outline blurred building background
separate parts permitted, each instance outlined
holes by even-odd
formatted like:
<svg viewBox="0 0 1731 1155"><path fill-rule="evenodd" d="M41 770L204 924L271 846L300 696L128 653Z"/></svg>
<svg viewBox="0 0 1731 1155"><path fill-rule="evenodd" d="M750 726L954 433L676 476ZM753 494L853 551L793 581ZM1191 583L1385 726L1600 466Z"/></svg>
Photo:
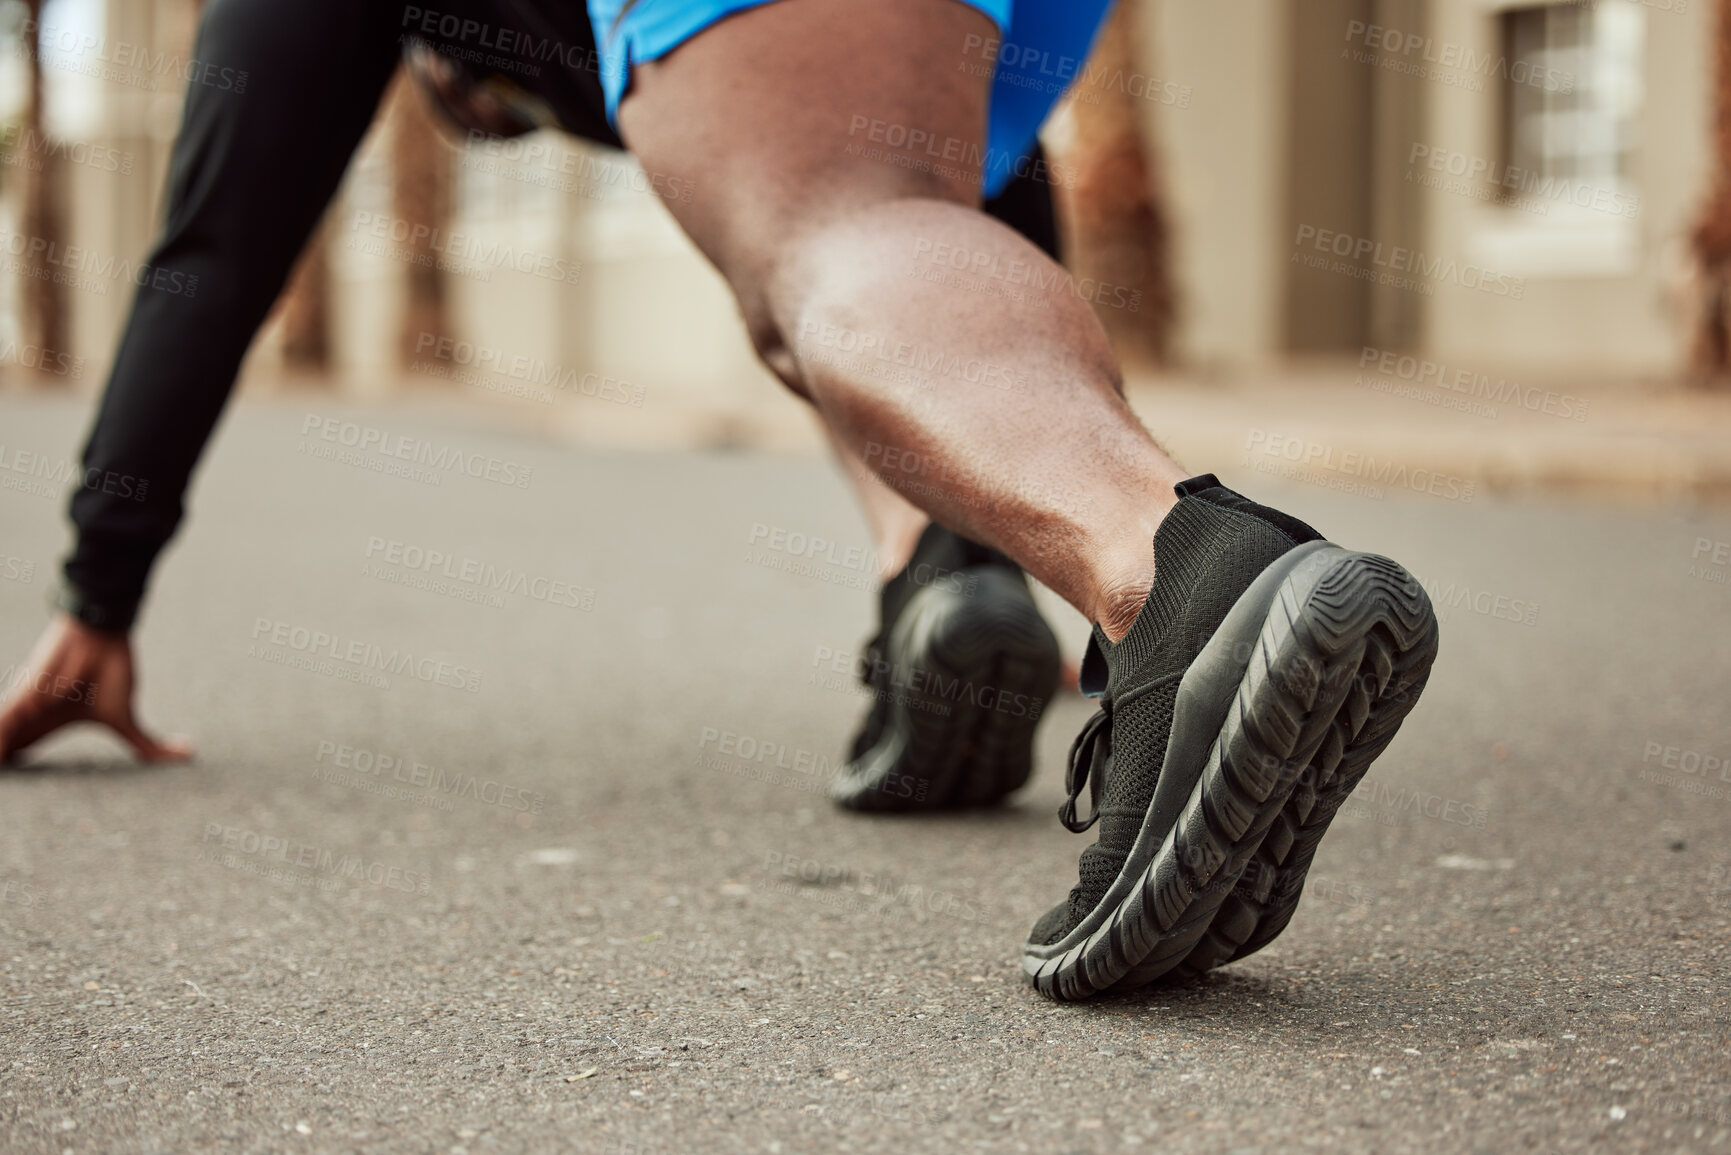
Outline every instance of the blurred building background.
<svg viewBox="0 0 1731 1155"><path fill-rule="evenodd" d="M1136 307L1100 308L1140 383L1307 380L1351 370L1374 347L1490 374L1602 389L1680 387L1719 380L1726 358L1724 269L1731 252L1731 194L1726 194L1727 30L1717 4L1686 0L1538 4L1470 0L1124 0L1069 104L1048 130L1048 148L1069 175L1060 189L1074 268L1132 291ZM413 90L399 81L244 373L247 389L323 389L369 399L428 389L504 407L571 437L637 444L810 444L809 422L753 360L724 285L673 226L656 185L624 156L550 134L473 144L437 127ZM70 287L42 280L31 250L76 245L104 261L138 262L152 239L196 21L197 0L3 0L0 4L0 236L0 374L31 387L99 388L132 292L125 280L94 278ZM528 254L527 273L487 254Z"/></svg>
<svg viewBox="0 0 1731 1155"><path fill-rule="evenodd" d="M1419 352L1439 361L1593 377L1679 373L1687 365L1691 333L1685 289L1691 229L1701 211L1709 176L1715 27L1711 5L1676 0L1551 4L1406 0L1229 1L1218 4L1152 4L1148 53L1198 88L1190 108L1159 117L1155 141L1167 159L1175 232L1182 241L1175 274L1187 307L1179 347L1196 362L1236 363L1280 354L1355 351L1365 345ZM1313 265L1319 255L1355 264L1364 277ZM1323 229L1336 237L1318 249Z"/></svg>

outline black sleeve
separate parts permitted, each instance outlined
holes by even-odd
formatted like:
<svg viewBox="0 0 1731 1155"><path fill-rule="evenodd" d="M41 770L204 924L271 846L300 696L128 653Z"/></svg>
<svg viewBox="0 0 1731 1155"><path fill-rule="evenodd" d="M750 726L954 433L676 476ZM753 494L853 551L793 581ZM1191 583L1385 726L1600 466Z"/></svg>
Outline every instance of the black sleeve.
<svg viewBox="0 0 1731 1155"><path fill-rule="evenodd" d="M232 389L242 358L334 192L398 61L401 6L378 0L210 0L200 21L181 129L172 150L164 228L146 262L136 272L137 293L82 460L83 470L69 507L77 541L65 567L57 603L94 628L125 631L136 615L154 561L179 524L190 474Z"/></svg>

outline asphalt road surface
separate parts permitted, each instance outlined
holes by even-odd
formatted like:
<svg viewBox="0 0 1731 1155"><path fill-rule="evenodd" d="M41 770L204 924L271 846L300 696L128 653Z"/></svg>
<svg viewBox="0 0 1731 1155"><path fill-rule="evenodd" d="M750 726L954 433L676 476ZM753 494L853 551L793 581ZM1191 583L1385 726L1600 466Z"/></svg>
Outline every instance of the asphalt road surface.
<svg viewBox="0 0 1731 1155"><path fill-rule="evenodd" d="M1057 824L1065 751L1091 706L1070 696L1049 707L1035 783L1004 810L962 817L870 818L835 812L820 791L866 702L844 671L871 626L869 539L833 468L800 458L576 452L422 407L365 411L318 399L245 403L226 420L138 632L146 718L199 741L196 763L163 769L132 766L103 735L67 734L0 779L0 1148L9 1152L116 1151L826 1151L1731 1150L1731 1087L1726 982L1731 925L1731 596L1727 512L1350 492L1274 480L1237 462L1200 463L1350 545L1390 553L1423 577L1443 611L1442 653L1424 702L1332 827L1294 923L1271 947L1194 985L1057 1006L1023 984L1017 947L1035 918L1069 889L1083 844ZM44 597L65 543L62 484L38 480L76 451L85 405L15 397L0 404L0 664L21 659L45 620ZM342 444L346 421L482 463L479 477ZM1079 652L1080 618L1064 610L1059 633Z"/></svg>

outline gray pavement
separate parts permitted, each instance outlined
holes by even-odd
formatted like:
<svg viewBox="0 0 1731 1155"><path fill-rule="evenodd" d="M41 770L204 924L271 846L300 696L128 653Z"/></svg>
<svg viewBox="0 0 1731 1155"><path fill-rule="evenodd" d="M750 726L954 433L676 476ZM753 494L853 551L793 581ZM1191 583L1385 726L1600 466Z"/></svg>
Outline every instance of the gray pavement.
<svg viewBox="0 0 1731 1155"><path fill-rule="evenodd" d="M868 538L834 471L814 458L576 451L423 407L362 410L317 397L242 403L226 420L138 635L147 719L198 739L196 763L162 770L130 765L102 735L67 734L0 781L0 1149L10 1152L161 1151L1152 1151L1731 1150L1731 1064L1725 979L1731 934L1731 741L1725 689L1731 678L1731 518L1725 511L1341 493L1217 463L1223 476L1352 544L1393 554L1426 580L1445 615L1442 653L1426 699L1331 830L1294 923L1270 948L1195 985L1068 1006L1043 1001L1021 982L1016 947L1035 917L1068 890L1084 838L1057 825L1064 751L1091 707L1072 696L1051 707L1035 783L1006 810L967 817L872 819L836 813L813 787L833 764L865 702L837 672L870 628ZM21 451L64 462L83 433L83 402L0 396L0 667L22 657L44 621L43 597L66 539L59 488L13 470ZM355 463L321 457L325 418L474 455L494 477L390 475L398 460L367 449ZM1082 623L1064 610L1059 632L1078 649Z"/></svg>

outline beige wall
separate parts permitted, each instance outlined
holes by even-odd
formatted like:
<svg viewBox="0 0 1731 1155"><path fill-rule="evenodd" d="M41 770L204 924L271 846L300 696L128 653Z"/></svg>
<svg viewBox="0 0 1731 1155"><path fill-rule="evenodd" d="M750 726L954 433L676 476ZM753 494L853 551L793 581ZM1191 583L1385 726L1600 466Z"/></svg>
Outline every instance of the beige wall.
<svg viewBox="0 0 1731 1155"><path fill-rule="evenodd" d="M1517 302L1441 286L1427 307L1426 350L1449 359L1552 372L1577 372L1597 377L1673 373L1681 367L1686 349L1685 329L1671 297L1681 246L1702 197L1709 151L1711 4L1692 3L1683 12L1645 6L1645 91L1634 174L1641 205L1633 221L1602 220L1571 242L1545 235L1545 217L1434 190L1429 197L1427 242L1434 250L1526 279L1524 298ZM1489 96L1433 84L1427 125L1429 142L1475 155L1498 156L1496 106ZM1432 3L1431 36L1494 54L1497 3Z"/></svg>
<svg viewBox="0 0 1731 1155"><path fill-rule="evenodd" d="M1411 147L1418 143L1501 162L1502 92L1489 78L1480 91L1342 57L1347 20L1370 10L1369 20L1488 56L1500 55L1496 0L1239 0L1209 5L1148 0L1149 50L1164 75L1196 87L1191 108L1151 108L1148 131L1164 162L1176 231L1181 354L1195 366L1254 366L1293 351L1348 350L1360 339L1493 369L1615 377L1674 374L1688 347L1679 291L1685 239L1703 192L1709 148L1711 4L1645 5L1645 89L1633 175L1642 201L1636 219L1563 235L1541 217L1457 191L1423 188L1409 182ZM1523 282L1519 301L1440 281L1427 291L1355 285L1350 277L1292 267L1294 224L1309 221L1465 265L1482 266Z"/></svg>
<svg viewBox="0 0 1731 1155"><path fill-rule="evenodd" d="M1149 0L1146 21L1154 70L1160 77L1194 89L1189 108L1154 104L1149 125L1162 159L1175 235L1175 282L1179 289L1179 356L1198 365L1229 364L1272 356L1282 348L1285 220L1288 45L1293 8L1288 0Z"/></svg>
<svg viewBox="0 0 1731 1155"><path fill-rule="evenodd" d="M1354 20L1367 23L1374 18L1372 0L1306 0L1291 26L1288 52L1290 97L1284 103L1286 186L1283 244L1285 248L1282 347L1297 352L1317 352L1364 345L1369 339L1371 283L1291 262L1291 247L1301 225L1375 236L1372 130L1376 72L1339 60L1342 31Z"/></svg>

